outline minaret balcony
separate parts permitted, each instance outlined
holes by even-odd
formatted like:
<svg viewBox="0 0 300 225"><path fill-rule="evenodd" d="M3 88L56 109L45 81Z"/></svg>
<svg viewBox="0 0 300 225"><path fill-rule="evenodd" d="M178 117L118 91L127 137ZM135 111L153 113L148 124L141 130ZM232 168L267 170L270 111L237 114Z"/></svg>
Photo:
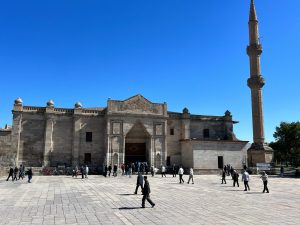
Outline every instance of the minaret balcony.
<svg viewBox="0 0 300 225"><path fill-rule="evenodd" d="M247 47L247 53L249 56L254 55L258 56L262 54L262 45L258 44L254 44L256 43L252 44L248 46Z"/></svg>
<svg viewBox="0 0 300 225"><path fill-rule="evenodd" d="M264 78L260 75L258 76L253 76L248 79L247 82L248 87L252 89L260 89L264 86L265 82Z"/></svg>

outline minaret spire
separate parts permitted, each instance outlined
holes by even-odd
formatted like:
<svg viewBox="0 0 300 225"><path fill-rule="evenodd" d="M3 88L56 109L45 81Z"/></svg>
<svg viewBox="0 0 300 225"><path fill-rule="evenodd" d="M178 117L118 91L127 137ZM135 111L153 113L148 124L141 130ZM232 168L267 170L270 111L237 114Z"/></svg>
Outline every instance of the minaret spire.
<svg viewBox="0 0 300 225"><path fill-rule="evenodd" d="M262 89L265 83L263 78L261 74L260 57L262 53L262 46L259 41L258 22L254 2L254 0L251 0L248 26L249 28L249 44L247 47L247 53L249 57L250 61L250 77L247 82L248 85L251 90L252 112L253 138L253 143L248 152L249 156L248 159L251 158L250 164L263 163L268 162L272 160L272 149L265 144L264 131L264 123L262 102ZM270 154L271 152L271 159L270 159Z"/></svg>
<svg viewBox="0 0 300 225"><path fill-rule="evenodd" d="M255 8L254 0L251 0L250 8L249 21L257 21L256 9Z"/></svg>

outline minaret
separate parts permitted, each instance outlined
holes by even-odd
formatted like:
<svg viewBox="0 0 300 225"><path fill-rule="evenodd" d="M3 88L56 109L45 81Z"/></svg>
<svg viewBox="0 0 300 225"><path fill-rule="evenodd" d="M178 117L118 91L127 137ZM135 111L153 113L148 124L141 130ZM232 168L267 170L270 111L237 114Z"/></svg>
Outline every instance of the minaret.
<svg viewBox="0 0 300 225"><path fill-rule="evenodd" d="M254 0L251 0L249 18L248 27L249 25L249 44L247 47L247 53L249 57L250 61L250 77L247 81L248 86L251 90L252 112L253 136L253 143L248 152L248 160L252 167L257 163L262 163L271 162L273 153L272 149L265 144L264 131L264 124L262 102L262 89L265 83L263 78L261 74L260 61L260 56L262 52L262 46L259 39L258 25L258 21L254 4Z"/></svg>

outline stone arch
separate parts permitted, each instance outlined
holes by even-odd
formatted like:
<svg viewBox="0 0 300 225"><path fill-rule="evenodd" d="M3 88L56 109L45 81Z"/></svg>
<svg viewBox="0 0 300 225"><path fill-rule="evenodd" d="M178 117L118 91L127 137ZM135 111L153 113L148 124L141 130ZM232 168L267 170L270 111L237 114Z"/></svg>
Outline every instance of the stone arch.
<svg viewBox="0 0 300 225"><path fill-rule="evenodd" d="M125 137L125 162L126 164L130 163L139 162L146 162L151 163L151 136L144 125L141 121L137 121L126 134Z"/></svg>

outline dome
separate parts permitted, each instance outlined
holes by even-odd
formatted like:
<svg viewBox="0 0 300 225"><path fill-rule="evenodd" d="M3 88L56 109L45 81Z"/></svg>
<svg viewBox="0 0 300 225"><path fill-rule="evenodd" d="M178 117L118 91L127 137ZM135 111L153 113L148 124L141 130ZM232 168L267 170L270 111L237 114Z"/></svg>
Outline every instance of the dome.
<svg viewBox="0 0 300 225"><path fill-rule="evenodd" d="M82 108L82 104L80 102L76 102L75 104L75 108Z"/></svg>
<svg viewBox="0 0 300 225"><path fill-rule="evenodd" d="M231 116L231 112L228 110L223 114L226 116Z"/></svg>
<svg viewBox="0 0 300 225"><path fill-rule="evenodd" d="M183 110L184 115L185 114L188 114L189 112L189 110L185 107Z"/></svg>
<svg viewBox="0 0 300 225"><path fill-rule="evenodd" d="M47 103L47 107L54 107L54 103L53 100L49 100Z"/></svg>
<svg viewBox="0 0 300 225"><path fill-rule="evenodd" d="M21 98L19 96L14 102L15 105L22 105L23 102Z"/></svg>

